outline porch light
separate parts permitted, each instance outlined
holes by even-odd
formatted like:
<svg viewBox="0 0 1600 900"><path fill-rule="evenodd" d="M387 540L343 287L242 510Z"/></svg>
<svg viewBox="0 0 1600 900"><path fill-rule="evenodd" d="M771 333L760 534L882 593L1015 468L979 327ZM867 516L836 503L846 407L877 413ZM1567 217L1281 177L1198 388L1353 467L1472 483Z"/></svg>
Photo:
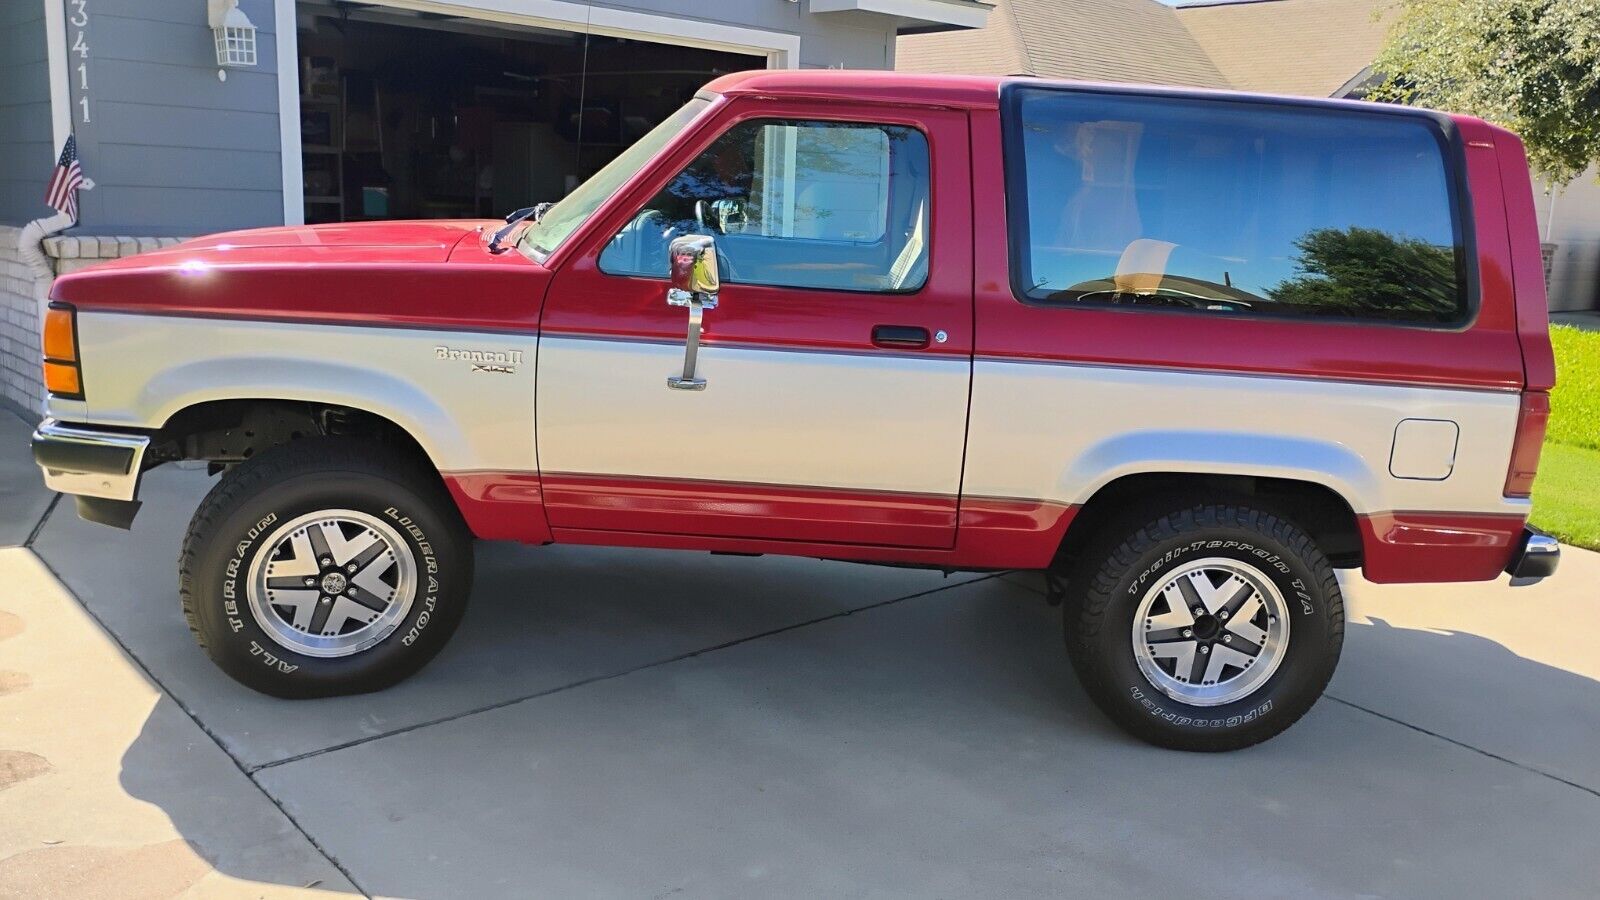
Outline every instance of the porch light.
<svg viewBox="0 0 1600 900"><path fill-rule="evenodd" d="M257 65L256 27L238 7L238 0L208 0L208 21L214 35L217 65L226 68L249 67Z"/></svg>

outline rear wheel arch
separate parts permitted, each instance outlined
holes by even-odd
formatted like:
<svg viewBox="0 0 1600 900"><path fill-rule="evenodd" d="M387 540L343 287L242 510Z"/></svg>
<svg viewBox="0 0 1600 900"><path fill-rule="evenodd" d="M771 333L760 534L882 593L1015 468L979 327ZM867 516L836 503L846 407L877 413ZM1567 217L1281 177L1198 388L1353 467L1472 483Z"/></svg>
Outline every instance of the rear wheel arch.
<svg viewBox="0 0 1600 900"><path fill-rule="evenodd" d="M1121 476L1100 487L1079 509L1062 540L1054 561L1059 568L1084 552L1102 533L1117 531L1119 527L1133 527L1155 516L1201 504L1241 503L1292 521L1306 532L1337 568L1354 568L1362 565L1361 523L1350 502L1331 487L1316 482L1275 477L1174 472L1149 472Z"/></svg>

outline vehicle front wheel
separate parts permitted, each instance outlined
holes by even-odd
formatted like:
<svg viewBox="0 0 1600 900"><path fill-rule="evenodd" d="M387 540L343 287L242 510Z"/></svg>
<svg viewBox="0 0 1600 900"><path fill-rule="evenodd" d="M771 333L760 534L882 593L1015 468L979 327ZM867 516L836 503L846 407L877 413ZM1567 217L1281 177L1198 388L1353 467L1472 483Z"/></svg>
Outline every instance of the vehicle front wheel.
<svg viewBox="0 0 1600 900"><path fill-rule="evenodd" d="M1330 562L1303 531L1284 518L1240 505L1203 505L1161 515L1126 533L1110 535L1072 567L1064 633L1073 664L1091 698L1115 723L1148 742L1175 749L1213 751L1243 748L1274 736L1296 722L1318 699L1333 674L1342 646L1344 617L1341 593Z"/></svg>
<svg viewBox="0 0 1600 900"><path fill-rule="evenodd" d="M336 438L303 440L268 450L228 472L203 501L191 522L180 560L181 595L186 619L204 650L229 676L254 689L277 697L300 698L360 693L383 689L415 673L441 649L462 618L472 577L472 545L453 503L430 471L381 445Z"/></svg>

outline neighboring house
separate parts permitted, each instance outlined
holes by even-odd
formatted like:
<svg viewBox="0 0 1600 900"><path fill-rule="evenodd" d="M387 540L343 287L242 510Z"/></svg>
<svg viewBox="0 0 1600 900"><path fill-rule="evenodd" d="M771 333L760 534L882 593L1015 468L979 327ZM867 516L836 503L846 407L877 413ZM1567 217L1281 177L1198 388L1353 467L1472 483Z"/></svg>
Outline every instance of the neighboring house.
<svg viewBox="0 0 1600 900"><path fill-rule="evenodd" d="M214 5L226 12L232 0L0 0L0 397L31 408L38 403L37 307L51 273L150 246L163 239L252 226L412 217L494 216L542 200L557 199L717 75L732 70L769 67L891 68L898 32L980 27L991 9L979 0L727 0L698 4L659 0L237 0L237 11L255 28L253 61L220 68L210 17ZM41 244L54 260L39 258L37 233L19 250L20 226L52 213L41 201L53 162L69 132L75 133L84 171L97 185L79 196L81 224Z"/></svg>
<svg viewBox="0 0 1600 900"><path fill-rule="evenodd" d="M1388 29L1382 13L1393 5L1391 0L1221 0L1170 7L1151 0L991 0L995 9L983 29L900 37L896 68L908 71L1022 75L1090 81L1150 83L1291 95L1360 98L1373 82L1371 67ZM1552 311L1600 309L1600 184L1593 168L1559 192L1538 191L1535 196L1548 257L1548 284Z"/></svg>

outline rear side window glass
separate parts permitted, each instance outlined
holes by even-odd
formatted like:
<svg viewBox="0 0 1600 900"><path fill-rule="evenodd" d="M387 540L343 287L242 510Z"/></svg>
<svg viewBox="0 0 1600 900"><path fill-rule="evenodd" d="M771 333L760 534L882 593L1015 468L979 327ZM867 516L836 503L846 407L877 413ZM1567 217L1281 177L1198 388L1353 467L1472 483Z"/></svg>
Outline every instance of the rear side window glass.
<svg viewBox="0 0 1600 900"><path fill-rule="evenodd" d="M1240 102L1208 101L1018 88L1010 91L1007 128L1008 206L1012 214L1014 288L1022 299L1043 304L1111 304L1196 310L1219 314L1347 318L1450 325L1467 319L1466 256L1442 132L1421 117Z"/></svg>
<svg viewBox="0 0 1600 900"><path fill-rule="evenodd" d="M902 126L814 121L764 121L743 122L730 128L642 208L602 251L599 267L608 274L667 278L667 249L674 236L706 233L716 240L723 282L866 292L914 292L923 286L928 274L929 146L922 132Z"/></svg>

